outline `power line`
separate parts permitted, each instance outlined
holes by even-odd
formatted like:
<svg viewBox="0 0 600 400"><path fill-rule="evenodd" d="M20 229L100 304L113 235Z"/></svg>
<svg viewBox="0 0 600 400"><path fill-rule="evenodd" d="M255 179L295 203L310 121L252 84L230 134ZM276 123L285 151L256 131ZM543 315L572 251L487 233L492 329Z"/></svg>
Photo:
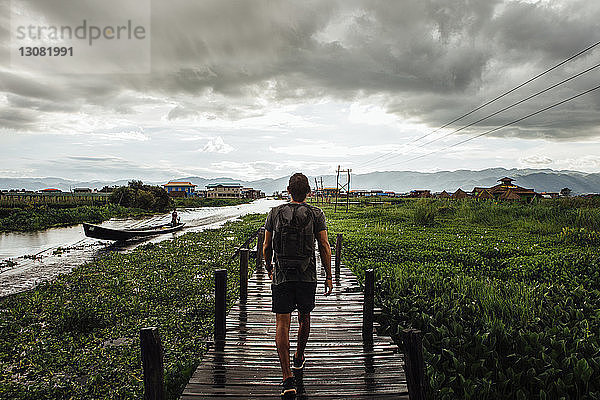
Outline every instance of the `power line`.
<svg viewBox="0 0 600 400"><path fill-rule="evenodd" d="M594 48L600 45L600 40L564 60L529 79L506 92L490 100L468 112L458 117L436 129L428 133L406 143L403 145L408 145L429 136L454 123L468 116L494 102L502 98L546 74L567 63ZM358 165L355 168L364 166L374 161L390 155L394 155L397 153L388 152L388 153L381 155Z"/></svg>
<svg viewBox="0 0 600 400"><path fill-rule="evenodd" d="M401 163L393 164L396 165L402 163L408 162L422 158L436 153L442 151L452 148L483 136L494 132L514 124L541 113L558 106L594 91L600 89L600 85L599 85L573 96L569 98L553 104L535 112L495 128L489 130L479 134L473 137L468 138L456 143L434 151L399 162Z"/></svg>
<svg viewBox="0 0 600 400"><path fill-rule="evenodd" d="M526 98L514 103L478 120L468 124L451 132L429 141L419 145L413 148L420 148L454 134L490 118L518 105L523 103L548 91L553 89L578 77L599 67L600 67L600 64L597 64L581 72L551 86L527 97Z"/></svg>
<svg viewBox="0 0 600 400"><path fill-rule="evenodd" d="M569 62L575 58L597 46L600 45L600 40L584 49L564 60L550 68L538 74L524 82L518 85L506 92L498 96L493 99L488 101L472 110L460 116L429 133L411 141L410 143L417 141L423 138L435 133L444 128L454 123L492 103L500 99L526 85L546 74L563 65Z"/></svg>
<svg viewBox="0 0 600 400"><path fill-rule="evenodd" d="M501 113L540 95L566 83L599 67L600 67L600 64L597 64L583 71L561 81L552 85L525 98L486 116L452 131L439 137L412 147L412 150L424 147L463 130L477 124ZM386 155L389 156L379 161L375 162L377 164L405 154L407 153L394 153Z"/></svg>

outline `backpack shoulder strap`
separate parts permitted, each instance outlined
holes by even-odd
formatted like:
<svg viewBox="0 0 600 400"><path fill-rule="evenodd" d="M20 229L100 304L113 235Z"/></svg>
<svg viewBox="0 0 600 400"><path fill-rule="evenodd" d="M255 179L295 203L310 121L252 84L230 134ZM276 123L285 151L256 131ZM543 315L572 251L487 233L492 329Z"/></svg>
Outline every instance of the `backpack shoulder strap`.
<svg viewBox="0 0 600 400"><path fill-rule="evenodd" d="M282 222L281 218L282 214L283 208L287 206L287 204L283 204L283 205L277 207L274 211L274 220L277 221Z"/></svg>

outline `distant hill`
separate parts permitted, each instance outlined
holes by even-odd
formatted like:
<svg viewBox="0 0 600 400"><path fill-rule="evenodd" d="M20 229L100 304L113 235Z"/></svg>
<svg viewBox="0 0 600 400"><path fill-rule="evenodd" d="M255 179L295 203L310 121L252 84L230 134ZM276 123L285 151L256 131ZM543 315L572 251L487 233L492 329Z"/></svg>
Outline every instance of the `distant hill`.
<svg viewBox="0 0 600 400"><path fill-rule="evenodd" d="M386 171L352 175L351 189L379 189L400 192L407 192L414 189L429 189L433 191L454 191L459 188L469 192L476 186L493 186L499 178L507 176L515 179L515 183L521 186L534 189L538 191L551 191L556 192L565 187L570 188L575 194L588 193L600 193L600 173L589 174L576 171L556 171L548 169L515 169L492 168L478 171L467 170L447 171L428 173L409 171ZM17 189L38 190L51 187L67 191L71 188L82 187L101 188L106 185L127 185L127 180L111 181L78 181L49 177L47 178L0 178L0 189ZM261 190L268 194L286 189L289 176L276 179L267 178L253 181L244 181L225 177L219 178L183 177L172 180L190 181L202 188L211 183L236 183ZM324 175L323 180L324 187L335 187L335 175ZM159 185L167 182L155 182L145 181L145 183ZM309 178L312 187L314 185L314 176Z"/></svg>

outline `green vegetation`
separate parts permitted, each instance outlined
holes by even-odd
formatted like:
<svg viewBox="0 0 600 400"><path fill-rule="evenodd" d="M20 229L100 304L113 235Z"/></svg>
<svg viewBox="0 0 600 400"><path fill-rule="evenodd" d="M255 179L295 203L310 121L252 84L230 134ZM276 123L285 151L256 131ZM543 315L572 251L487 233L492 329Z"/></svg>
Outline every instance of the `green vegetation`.
<svg viewBox="0 0 600 400"><path fill-rule="evenodd" d="M111 253L33 290L0 300L0 399L141 399L143 388L138 329L149 326L159 327L165 352L165 381L169 399L177 399L206 349L204 340L209 339L213 328L213 270L220 268L228 268L228 300L230 305L236 301L238 288L237 261L227 262L234 249L264 222L264 216L246 216L242 222L229 223L221 229L187 234L171 241L144 245L129 253Z"/></svg>
<svg viewBox="0 0 600 400"><path fill-rule="evenodd" d="M144 185L142 181L133 180L129 182L128 186L119 187L112 192L110 196L110 202L121 206L133 208L138 208L150 211L161 212L167 212L173 206L173 201L165 190L158 186Z"/></svg>
<svg viewBox="0 0 600 400"><path fill-rule="evenodd" d="M174 198L174 205L177 207L191 208L196 207L213 207L232 206L244 204L249 203L253 201L252 199L240 198L210 198L188 197L182 197L180 198Z"/></svg>
<svg viewBox="0 0 600 400"><path fill-rule="evenodd" d="M51 227L66 226L86 222L97 223L115 217L136 217L147 215L147 211L110 204L98 206L78 206L67 208L50 205L32 206L21 208L0 208L0 231L32 231L46 229Z"/></svg>
<svg viewBox="0 0 600 400"><path fill-rule="evenodd" d="M344 232L343 261L361 278L365 269L374 268L377 275L377 301L385 312L381 322L398 343L400 330L410 327L424 331L424 349L429 397L437 399L599 399L600 393L600 250L597 246L600 229L600 203L594 200L566 199L559 201L544 201L533 205L468 201L418 200L402 202L388 207L353 207L350 213L333 213L331 207L325 206L331 238L338 232Z"/></svg>
<svg viewBox="0 0 600 400"><path fill-rule="evenodd" d="M391 207L352 206L350 213L333 213L332 206L324 206L332 242L336 233L344 232L343 261L362 279L365 269L374 268L377 275L377 303L385 311L380 324L398 343L400 330L410 327L422 329L430 399L600 399L600 250L597 245L600 229L600 203L595 200L568 199L531 204L430 200L402 200ZM109 254L33 290L0 300L0 399L74 398L140 398L143 386L138 337L140 327L159 326L165 348L166 386L171 400L177 397L206 350L204 341L212 333L213 271L217 268L229 269L230 306L237 294L236 262L226 262L233 250L264 221L264 216L255 215L217 230L186 234L172 241L146 245L126 254Z"/></svg>
<svg viewBox="0 0 600 400"><path fill-rule="evenodd" d="M172 206L172 200L164 190L157 186L143 185L142 181L131 181L127 187L119 187L112 192L108 204L98 205L82 205L75 202L51 202L38 204L30 203L21 203L8 207L0 208L0 232L7 231L35 231L53 227L73 225L85 222L98 223L114 217L138 217L150 214L154 212L167 212Z"/></svg>

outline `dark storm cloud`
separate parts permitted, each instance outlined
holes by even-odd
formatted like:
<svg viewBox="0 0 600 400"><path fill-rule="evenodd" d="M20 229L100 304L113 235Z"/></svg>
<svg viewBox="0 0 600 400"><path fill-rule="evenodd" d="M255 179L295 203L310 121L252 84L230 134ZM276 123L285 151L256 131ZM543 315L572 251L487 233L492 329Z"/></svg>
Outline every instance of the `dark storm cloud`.
<svg viewBox="0 0 600 400"><path fill-rule="evenodd" d="M11 129L15 130L30 129L34 129L38 120L37 114L31 111L16 109L10 109L0 109L0 129Z"/></svg>
<svg viewBox="0 0 600 400"><path fill-rule="evenodd" d="M558 59L565 58L573 54L575 49L583 48L585 43L598 40L599 26L597 17L600 10L599 2L577 0L565 2L561 9L547 7L537 4L514 2L507 3L503 12L490 23L490 29L497 43L507 50L514 50L516 55L529 60L532 55L540 55L548 62Z"/></svg>
<svg viewBox="0 0 600 400"><path fill-rule="evenodd" d="M22 75L19 71L3 72L0 79L8 100L8 109L21 114L33 109L42 112L53 111L48 102L57 103L56 109L68 111L90 104L125 113L140 101L125 91L173 99L178 104L165 117L170 120L198 115L234 119L252 113L256 114L273 102L309 102L323 97L346 100L377 94L390 113L422 121L434 129L558 62L600 38L600 3L595 0L547 1L535 2L491 0L319 1L209 1L195 2L175 0L170 2L154 1L152 7L152 74L58 77ZM560 140L599 135L595 117L600 107L599 95L592 94L573 103L527 121L512 129L496 134L523 137L542 137ZM479 131L508 122L598 84L591 73L528 103L478 125ZM473 117L480 117L600 61L600 50L584 57ZM77 7L66 10L53 2L33 2L42 13L59 18L65 12L82 12ZM143 10L126 9L119 12L132 18ZM201 101L205 96L217 96L221 100L208 103ZM25 118L22 129L30 129L32 121ZM8 44L7 31L1 31L4 45ZM256 103L257 97L266 100L266 106ZM12 121L11 128L18 128L18 121Z"/></svg>

